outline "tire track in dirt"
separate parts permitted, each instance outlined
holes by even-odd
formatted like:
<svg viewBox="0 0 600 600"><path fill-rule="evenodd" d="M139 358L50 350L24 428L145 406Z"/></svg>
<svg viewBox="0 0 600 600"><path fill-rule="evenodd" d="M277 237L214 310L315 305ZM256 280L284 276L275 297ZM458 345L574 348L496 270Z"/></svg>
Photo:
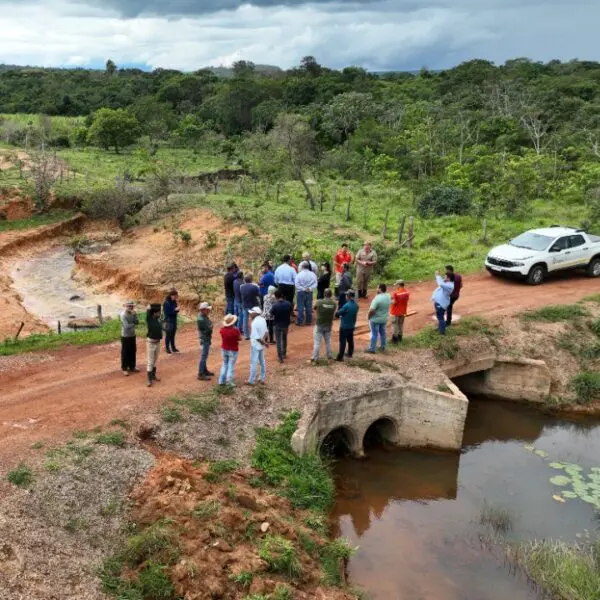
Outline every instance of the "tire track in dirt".
<svg viewBox="0 0 600 600"><path fill-rule="evenodd" d="M51 360L30 364L19 364L13 368L0 372L0 471L19 461L27 459L31 444L39 440L50 443L66 440L74 430L91 428L117 418L126 418L133 413L143 413L160 405L171 395L208 389L211 383L197 381L198 341L194 325L188 325L177 336L182 354L168 356L161 352L157 370L163 381L150 389L146 388L143 367L145 359L145 342L138 339L138 363L142 370L141 374L124 378L119 369L119 343L90 347L69 347L50 353ZM521 283L494 279L485 273L464 277L463 293L454 311L463 316L475 315L490 316L507 315L550 304L561 304L575 302L587 295L600 293L600 279L589 279L577 274L568 274L537 287L530 287ZM406 331L411 334L432 322L431 292L434 286L433 281L409 285L411 295L410 308L418 312L407 320ZM306 365L312 346L312 328L292 326L289 340L289 360L284 367L288 370ZM238 385L244 382L249 370L249 344L243 341L236 370ZM363 350L368 336L366 318L368 302L361 301L357 351ZM283 368L276 361L276 351L272 346L267 352L268 377L277 377L277 372ZM218 335L216 331L209 365L215 372L220 364ZM335 365L343 378L344 365ZM235 396L226 397L226 402L236 402Z"/></svg>

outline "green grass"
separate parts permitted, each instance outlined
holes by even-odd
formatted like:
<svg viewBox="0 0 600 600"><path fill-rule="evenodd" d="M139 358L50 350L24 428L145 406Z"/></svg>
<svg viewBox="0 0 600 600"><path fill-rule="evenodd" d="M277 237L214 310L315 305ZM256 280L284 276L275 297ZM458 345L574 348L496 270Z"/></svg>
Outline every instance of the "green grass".
<svg viewBox="0 0 600 600"><path fill-rule="evenodd" d="M261 559L265 561L269 570L273 572L285 575L290 578L295 578L299 577L302 571L296 548L291 540L275 535L268 535L259 541L259 555Z"/></svg>
<svg viewBox="0 0 600 600"><path fill-rule="evenodd" d="M243 571L236 575L230 575L229 579L235 583L245 588L249 587L252 583L253 579L253 573L249 571Z"/></svg>
<svg viewBox="0 0 600 600"><path fill-rule="evenodd" d="M272 485L279 486L282 494L288 498L294 507L310 509L322 513L328 511L333 504L334 494L334 485L328 466L318 454L306 454L300 457L293 451L290 442L300 417L299 412L292 412L285 417L281 425L274 429L262 428L257 431L257 443L252 458L252 465L263 472L267 482Z"/></svg>
<svg viewBox="0 0 600 600"><path fill-rule="evenodd" d="M600 400L600 372L594 371L582 371L573 377L571 381L571 386L574 390L576 394L576 403L583 405L588 404L596 400Z"/></svg>
<svg viewBox="0 0 600 600"><path fill-rule="evenodd" d="M33 481L34 478L31 470L28 466L23 463L21 463L18 467L8 472L7 477L9 482L20 487L29 487Z"/></svg>
<svg viewBox="0 0 600 600"><path fill-rule="evenodd" d="M54 210L47 213L33 215L30 217L24 219L8 221L0 221L0 232L7 231L15 231L31 229L37 227L53 224L70 218L75 214L71 211L65 210ZM3 181L0 178L0 187Z"/></svg>
<svg viewBox="0 0 600 600"><path fill-rule="evenodd" d="M512 513L507 509L503 507L489 504L485 501L480 514L480 523L482 526L491 528L496 534L505 534L513 528L513 524L514 518Z"/></svg>
<svg viewBox="0 0 600 600"><path fill-rule="evenodd" d="M211 482L215 482L219 481L221 476L227 473L233 472L239 465L238 461L231 459L216 461L210 464L209 472L205 475L205 479Z"/></svg>
<svg viewBox="0 0 600 600"><path fill-rule="evenodd" d="M98 434L95 438L95 443L99 444L117 446L121 447L125 445L126 437L124 431L112 431Z"/></svg>
<svg viewBox="0 0 600 600"><path fill-rule="evenodd" d="M203 520L215 517L219 512L221 507L220 503L216 500L207 500L203 501L196 505L192 512L193 517L200 520Z"/></svg>
<svg viewBox="0 0 600 600"><path fill-rule="evenodd" d="M171 527L160 522L157 522L147 527L140 532L128 538L125 548L121 555L122 560L132 567L138 566L147 561L152 560L165 564L171 564L177 559L179 554L176 533Z"/></svg>
<svg viewBox="0 0 600 600"><path fill-rule="evenodd" d="M600 596L600 558L594 550L586 547L578 546L572 546L556 541L534 541L521 543L511 553L513 558L542 592L558 600L597 600Z"/></svg>
<svg viewBox="0 0 600 600"><path fill-rule="evenodd" d="M164 422L171 423L175 423L180 422L184 420L183 416L180 410L176 407L164 407L161 412L162 418Z"/></svg>
<svg viewBox="0 0 600 600"><path fill-rule="evenodd" d="M179 406L188 410L190 414L198 415L205 418L217 412L220 407L219 394L220 396L220 390L216 388L208 392L185 394L171 397L170 401Z"/></svg>
<svg viewBox="0 0 600 600"><path fill-rule="evenodd" d="M321 562L323 570L323 580L327 585L340 586L345 583L342 579L343 567L343 562L348 560L354 554L355 550L350 544L348 540L344 538L338 538L329 542L325 547L321 549Z"/></svg>
<svg viewBox="0 0 600 600"><path fill-rule="evenodd" d="M575 304L571 305L551 305L535 310L526 311L520 315L521 320L526 321L553 322L572 321L584 317L589 317L590 313L585 307L580 304Z"/></svg>

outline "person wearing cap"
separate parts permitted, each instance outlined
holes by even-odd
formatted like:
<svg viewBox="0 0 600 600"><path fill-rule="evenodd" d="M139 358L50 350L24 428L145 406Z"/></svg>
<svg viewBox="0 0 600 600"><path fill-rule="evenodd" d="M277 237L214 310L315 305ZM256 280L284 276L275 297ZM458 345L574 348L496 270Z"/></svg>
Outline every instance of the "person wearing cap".
<svg viewBox="0 0 600 600"><path fill-rule="evenodd" d="M235 386L234 381L235 367L239 351L239 342L241 339L241 332L236 325L238 318L234 315L229 314L224 317L220 331L221 341L221 352L223 360L218 381L219 385L226 385Z"/></svg>
<svg viewBox="0 0 600 600"><path fill-rule="evenodd" d="M392 318L392 343L401 343L403 336L403 331L404 323L408 310L409 292L405 289L403 280L400 279L395 282L395 289L392 295L392 301L390 310L390 314Z"/></svg>
<svg viewBox="0 0 600 600"><path fill-rule="evenodd" d="M207 369L207 361L212 340L213 328L213 324L210 318L210 313L212 306L206 302L202 302L199 306L199 312L197 318L197 325L201 347L201 356L199 364L198 380L209 380L214 374Z"/></svg>
<svg viewBox="0 0 600 600"><path fill-rule="evenodd" d="M352 358L354 350L354 332L359 308L358 304L355 300L355 292L349 289L346 294L347 299L344 305L338 310L336 314L341 320L339 334L339 349L338 354L335 360L339 362L343 362L347 344L348 348L348 357Z"/></svg>
<svg viewBox="0 0 600 600"><path fill-rule="evenodd" d="M379 283L377 290L377 295L372 301L368 313L368 317L371 334L370 340L370 344L366 351L372 354L376 352L378 336L380 339L381 351L385 351L386 343L386 327L391 304L391 300L390 296L387 292L387 287L385 283Z"/></svg>
<svg viewBox="0 0 600 600"><path fill-rule="evenodd" d="M267 323L268 330L269 334L269 343L275 343L274 334L274 317L272 309L277 300L275 296L277 289L275 286L272 285L268 287L267 293L263 299L263 315Z"/></svg>
<svg viewBox="0 0 600 600"><path fill-rule="evenodd" d="M165 345L167 354L176 353L180 352L175 345L175 337L177 329L177 319L179 311L179 307L177 302L178 296L177 290L171 288L163 304L165 336Z"/></svg>
<svg viewBox="0 0 600 600"><path fill-rule="evenodd" d="M258 305L249 310L249 314L251 321L251 355L250 372L248 385L254 385L256 380L258 363L260 363L261 369L260 383L264 385L266 378L266 370L265 349L267 345L267 341L268 329L266 321L262 315L262 310Z"/></svg>
<svg viewBox="0 0 600 600"><path fill-rule="evenodd" d="M162 326L160 318L161 314L161 306L159 303L150 305L146 313L147 333L147 377L148 379L147 386L151 387L154 381L160 382L156 375L156 366L160 350L160 345L162 337Z"/></svg>
<svg viewBox="0 0 600 600"><path fill-rule="evenodd" d="M309 326L312 324L313 297L314 290L317 288L318 282L316 274L312 272L310 263L305 261L300 264L300 271L296 278L295 282L297 303L297 316L296 325L301 326L305 323Z"/></svg>
<svg viewBox="0 0 600 600"><path fill-rule="evenodd" d="M121 331L121 369L125 376L129 376L131 373L140 371L136 367L136 353L137 349L136 330L138 323L138 317L135 311L135 303L129 300L125 305L125 310L120 313Z"/></svg>
<svg viewBox="0 0 600 600"><path fill-rule="evenodd" d="M356 253L355 261L357 266L356 269L356 273L358 293L358 297L361 298L367 299L368 286L375 266L377 262L377 254L372 248L370 242L365 242L363 248Z"/></svg>

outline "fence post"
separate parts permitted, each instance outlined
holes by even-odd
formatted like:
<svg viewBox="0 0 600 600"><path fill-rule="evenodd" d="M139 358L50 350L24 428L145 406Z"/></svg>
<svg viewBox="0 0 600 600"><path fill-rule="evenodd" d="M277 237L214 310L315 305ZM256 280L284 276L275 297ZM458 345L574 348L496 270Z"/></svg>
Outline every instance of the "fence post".
<svg viewBox="0 0 600 600"><path fill-rule="evenodd" d="M403 237L406 220L406 215L404 215L401 220L400 223L398 237L398 243L401 247L403 241Z"/></svg>
<svg viewBox="0 0 600 600"><path fill-rule="evenodd" d="M333 192L332 212L333 213L334 213L336 208L337 200L337 188L335 188L334 187Z"/></svg>
<svg viewBox="0 0 600 600"><path fill-rule="evenodd" d="M102 325L104 323L102 311L102 307L101 305L97 305L97 317L100 325Z"/></svg>
<svg viewBox="0 0 600 600"><path fill-rule="evenodd" d="M58 335L61 335L62 333L62 328L60 320L59 319L57 329Z"/></svg>
<svg viewBox="0 0 600 600"><path fill-rule="evenodd" d="M487 219L485 219L484 218L483 223L482 240L483 242L487 242Z"/></svg>
<svg viewBox="0 0 600 600"><path fill-rule="evenodd" d="M349 221L351 217L350 209L351 203L351 195L349 194L347 202L346 213L346 221Z"/></svg>
<svg viewBox="0 0 600 600"><path fill-rule="evenodd" d="M15 336L15 341L17 341L22 330L23 330L25 323L23 322L21 322L18 330Z"/></svg>
<svg viewBox="0 0 600 600"><path fill-rule="evenodd" d="M280 194L281 186L281 182L278 181L277 183L276 190L276 203L279 203Z"/></svg>
<svg viewBox="0 0 600 600"><path fill-rule="evenodd" d="M414 232L414 217L410 215L409 220L407 234L407 246L408 248L412 248L413 244Z"/></svg>
<svg viewBox="0 0 600 600"><path fill-rule="evenodd" d="M388 208L387 207L384 219L384 223L382 233L382 238L385 242L387 235L388 221L390 209Z"/></svg>
<svg viewBox="0 0 600 600"><path fill-rule="evenodd" d="M324 198L324 193L322 189L320 191L320 211L323 212Z"/></svg>
<svg viewBox="0 0 600 600"><path fill-rule="evenodd" d="M365 199L363 207L363 227L366 231L367 227L367 218L368 200Z"/></svg>

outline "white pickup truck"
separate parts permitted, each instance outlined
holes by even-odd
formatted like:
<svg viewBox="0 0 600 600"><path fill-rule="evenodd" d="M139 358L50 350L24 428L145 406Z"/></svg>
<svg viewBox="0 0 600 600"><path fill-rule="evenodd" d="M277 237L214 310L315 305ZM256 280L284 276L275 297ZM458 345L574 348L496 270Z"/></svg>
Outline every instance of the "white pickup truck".
<svg viewBox="0 0 600 600"><path fill-rule="evenodd" d="M589 234L580 229L558 226L552 226L547 228L533 229L522 234L507 243L493 248L489 251L485 263L486 269L493 275L501 275L514 276L525 279L529 284L536 285L543 282L548 273L569 269L585 269L588 276L595 277L600 276L600 237Z"/></svg>

